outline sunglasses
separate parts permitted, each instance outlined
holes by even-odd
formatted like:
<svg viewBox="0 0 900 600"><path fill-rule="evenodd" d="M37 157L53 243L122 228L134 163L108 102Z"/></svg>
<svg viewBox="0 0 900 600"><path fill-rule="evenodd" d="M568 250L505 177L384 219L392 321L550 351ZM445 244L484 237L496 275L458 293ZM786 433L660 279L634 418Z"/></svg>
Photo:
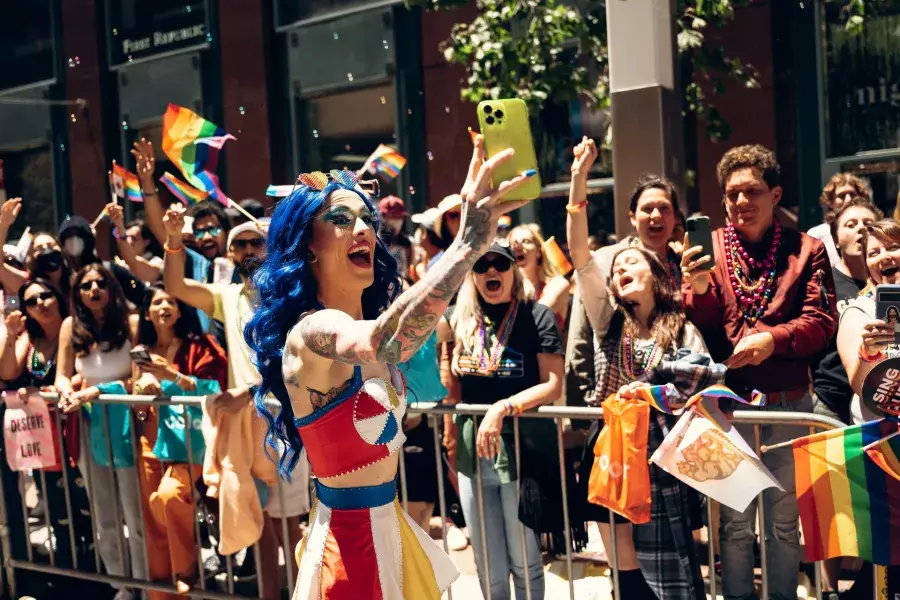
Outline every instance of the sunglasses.
<svg viewBox="0 0 900 600"><path fill-rule="evenodd" d="M265 240L262 238L254 238L250 239L244 239L234 240L232 243L232 249L235 250L241 251L245 250L248 246L255 249L259 249L265 246Z"/></svg>
<svg viewBox="0 0 900 600"><path fill-rule="evenodd" d="M217 237L222 233L223 229L217 226L213 226L213 227L194 229L194 234L196 238L201 239L208 235L212 237Z"/></svg>
<svg viewBox="0 0 900 600"><path fill-rule="evenodd" d="M508 271L511 267L512 263L508 258L504 257L489 258L483 257L476 262L473 267L473 272L480 275L487 273L490 268L494 267L498 272L503 273Z"/></svg>
<svg viewBox="0 0 900 600"><path fill-rule="evenodd" d="M97 279L91 281L83 282L79 285L79 289L83 292L88 292L92 290L95 283L99 290L105 290L107 287L107 281L104 279Z"/></svg>
<svg viewBox="0 0 900 600"><path fill-rule="evenodd" d="M457 212L453 211L455 212L450 212L446 213L446 216L448 220L459 220L461 216L461 212Z"/></svg>
<svg viewBox="0 0 900 600"><path fill-rule="evenodd" d="M45 291L24 300L25 306L29 307L33 307L37 305L39 301L45 301L50 300L54 298L54 294L49 291Z"/></svg>

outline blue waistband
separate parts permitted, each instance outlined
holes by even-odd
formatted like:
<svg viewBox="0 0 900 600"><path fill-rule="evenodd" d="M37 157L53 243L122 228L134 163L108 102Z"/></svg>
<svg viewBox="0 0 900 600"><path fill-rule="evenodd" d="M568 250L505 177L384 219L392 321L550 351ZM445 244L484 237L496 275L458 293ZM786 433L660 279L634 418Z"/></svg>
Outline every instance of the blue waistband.
<svg viewBox="0 0 900 600"><path fill-rule="evenodd" d="M348 488L332 488L324 485L316 479L315 484L317 499L329 508L342 510L365 509L379 507L393 502L397 493L397 484L396 479L389 482L375 486Z"/></svg>

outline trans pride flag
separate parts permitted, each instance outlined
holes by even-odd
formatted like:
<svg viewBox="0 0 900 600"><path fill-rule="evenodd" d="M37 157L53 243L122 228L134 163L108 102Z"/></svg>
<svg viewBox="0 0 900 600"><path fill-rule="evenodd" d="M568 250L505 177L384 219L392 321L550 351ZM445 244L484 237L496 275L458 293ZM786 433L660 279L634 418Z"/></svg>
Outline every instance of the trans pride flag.
<svg viewBox="0 0 900 600"><path fill-rule="evenodd" d="M230 201L219 185L219 179L215 172L219 151L226 141L236 139L221 128L184 107L169 104L163 123L162 147L164 152L177 167L190 185L209 194L213 198L226 206L230 206Z"/></svg>
<svg viewBox="0 0 900 600"><path fill-rule="evenodd" d="M855 556L879 565L900 565L900 482L878 465L864 449L896 430L896 424L881 420L816 434L797 439L793 444L795 468L796 492L805 539L806 556L810 562L840 556Z"/></svg>

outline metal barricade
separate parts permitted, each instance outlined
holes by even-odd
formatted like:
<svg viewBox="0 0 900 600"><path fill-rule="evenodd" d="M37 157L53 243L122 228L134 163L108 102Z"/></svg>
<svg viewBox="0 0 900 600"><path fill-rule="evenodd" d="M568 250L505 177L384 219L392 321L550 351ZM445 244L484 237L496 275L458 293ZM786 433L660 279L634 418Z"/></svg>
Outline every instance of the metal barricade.
<svg viewBox="0 0 900 600"><path fill-rule="evenodd" d="M69 467L70 458L63 435L63 417L57 409L50 412L57 428L55 433L59 447L65 515L53 514L47 494L56 493L48 487L45 471L34 471L34 481L39 482L43 495L43 511L47 540L44 544L49 560L38 560L31 543L32 529L25 500L26 474L20 471L17 481L22 507L21 515L8 514L7 499L12 490L5 489L0 477L0 538L5 576L2 581L13 598L17 597L16 572L32 572L109 584L114 587L203 598L227 600L250 597L281 598L283 580L290 594L295 580L291 565L296 566L285 508L285 494L280 478L271 492L280 499L282 514L280 527L275 518L266 517L273 528L280 528L281 538L279 545L284 558L284 573L279 572L277 582L265 577L267 566L260 548L261 540L246 550L246 560L254 560L256 596L239 595L235 591L235 569L230 555L225 557L225 581L221 582L222 572L208 583L205 570L199 514L210 518L197 489L198 469L190 465L193 452L190 429L195 429L187 408L200 406L205 397L199 396L160 398L149 396L119 395L102 395L92 403L94 418L103 418L103 438L108 466L98 466L89 454L87 420L81 421L79 467ZM100 545L111 540L100 540L96 517L100 508L113 511L117 538L113 540L121 566L129 564L128 541L138 533L129 530L127 540L119 495L115 492L119 486L120 467L115 465L112 439L109 431L108 407L115 404L128 406L132 417L129 421L127 441L134 453L134 467L138 489L140 526L145 529L150 494L157 490L143 489L142 479L136 471L142 467L141 445L135 427L134 408L171 405L184 407L185 435L193 526L193 543L196 549L196 567L188 590L178 587L177 575L190 576L185 573L173 573L171 581L150 581L149 550L142 534L139 538L144 545L144 578L111 575L104 572ZM89 570L79 562L85 551L79 551L76 535L76 523L79 516L74 508L68 473L80 469L87 493L90 516L90 531L95 569ZM10 534L12 519L22 519L25 533L25 556L13 552ZM97 481L92 486L91 477L104 472L113 484L113 498L98 498ZM69 546L70 564L60 564L58 557L63 543ZM41 394L46 401L56 403L56 394ZM81 418L82 412L77 411L66 418ZM269 551L278 557L279 547L271 547ZM67 525L60 524L60 516L64 517ZM213 583L224 589L214 589Z"/></svg>
<svg viewBox="0 0 900 600"><path fill-rule="evenodd" d="M599 408L584 408L544 406L513 417L516 463L519 468L520 438L519 419L551 419L555 425L566 543L565 564L570 599L575 599L573 568L573 547L570 535L570 518L563 439L564 420L584 420L602 419L603 411ZM488 405L419 403L409 406L408 413L425 415L432 430L438 475L438 501L442 526L443 549L448 551L446 522L448 517L442 473L439 417L446 415L464 415L473 417L476 432L480 418L487 414ZM760 427L765 426L786 426L808 428L810 433L844 427L843 423L827 417L808 413L788 412L734 411L732 423L753 426L754 439L746 442L754 444L757 455L762 456L760 449ZM714 501L707 498L708 555L709 575L707 583L709 596L716 599L718 589L714 550L719 532L713 526ZM768 600L766 531L765 527L766 511L762 492L758 498L758 524L762 569L762 589L761 600ZM476 460L477 507L480 525L478 532L469 531L469 535L480 535L483 549L487 547L480 463ZM607 548L613 589L618 589L618 566L616 528L611 520L611 548ZM522 554L526 563L524 580L528 600L533 600L527 569L525 526L520 522L519 532ZM405 457L401 453L400 468L402 506L407 508ZM821 565L816 562L814 581L816 599L822 600ZM489 574L490 556L484 555L482 559L484 572ZM491 600L491 587L482 583L487 600ZM877 599L877 584L874 588Z"/></svg>
<svg viewBox="0 0 900 600"><path fill-rule="evenodd" d="M104 442L109 466L84 469L89 501L94 568L92 572L79 562L72 494L66 470L61 477L68 532L53 530L54 514L45 497L43 510L47 531L48 561L36 560L30 541L30 526L24 500L25 474L20 474L17 482L23 506L21 515L10 514L7 507L7 491L0 477L0 533L6 582L12 596L16 598L15 573L29 571L105 583L115 587L222 600L249 597L236 594L232 556L226 557L224 590L211 589L205 577L200 525L196 515L206 510L198 502L197 479L190 470L191 505L195 515L193 526L197 557L197 581L188 592L178 589L174 573L172 583L103 573L95 517L98 509L95 486L90 481L91 473L103 468L116 481L112 441L105 416ZM553 407L548 406L514 417L513 429L517 468L521 468L521 444L520 419L551 419L555 429L565 543L565 569L570 600L576 598L573 559L564 441L564 421L569 419L596 420L603 417L600 408ZM439 419L446 415L465 415L473 417L475 428L490 407L482 405L445 405L424 403L409 406L409 414L424 414L429 421L436 460L438 503L440 513L443 549L448 552L447 528L448 512L443 474ZM733 423L753 426L755 451L760 455L759 428L767 425L802 427L812 432L842 427L842 423L826 417L806 413L735 411ZM164 397L103 395L93 403L99 414L106 415L109 404L124 404L130 407L164 405L199 406L204 397ZM258 542L246 551L254 557L257 597L279 597L282 583L266 580L262 571L264 559ZM707 504L709 566L708 592L715 599L718 589L714 559L715 539L719 532L713 529L713 504L710 500ZM294 577L290 564L294 560L287 517L282 516L280 526L284 558L284 581L289 591L293 589ZM482 547L488 547L480 461L476 460L475 484L478 496L479 531L469 533L481 537ZM116 550L123 564L127 564L127 546L120 503L115 498L112 507L117 528ZM14 556L10 538L10 522L22 518L26 537L26 556ZM533 591L527 574L528 558L525 526L519 522L519 544L525 564L525 588L527 600L540 600ZM607 548L613 587L618 588L618 560L614 525L611 548ZM63 436L63 421L59 411L53 411L62 464L66 464L69 458ZM400 452L399 473L403 509L408 507L407 487L408 477L404 452ZM766 535L760 535L762 565L762 600L768 599ZM138 469L141 445L131 418L128 434ZM759 498L758 530L764 534L766 516L762 493ZM61 544L69 544L72 565L60 564L59 551ZM820 565L815 564L816 599L822 599ZM45 494L49 492L46 473L39 471L34 474ZM284 490L280 479L274 490L284 507ZM185 439L189 461L192 454L190 433L186 431ZM139 494L142 504L149 498L150 490L139 489ZM491 557L484 553L484 572L488 574ZM149 576L149 560L145 552L145 569ZM48 401L55 400L55 395L45 395ZM488 584L486 598L492 600ZM90 451L82 443L82 453ZM453 600L451 589L446 596Z"/></svg>

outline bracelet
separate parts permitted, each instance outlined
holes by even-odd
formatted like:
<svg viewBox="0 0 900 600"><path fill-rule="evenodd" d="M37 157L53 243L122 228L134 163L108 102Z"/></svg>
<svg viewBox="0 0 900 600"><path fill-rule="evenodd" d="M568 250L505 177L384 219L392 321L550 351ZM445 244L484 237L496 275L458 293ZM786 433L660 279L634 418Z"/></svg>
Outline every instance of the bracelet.
<svg viewBox="0 0 900 600"><path fill-rule="evenodd" d="M124 239L126 237L125 234L120 233L118 227L114 227L112 234L115 239L120 240Z"/></svg>
<svg viewBox="0 0 900 600"><path fill-rule="evenodd" d="M864 362L872 363L881 361L884 357L884 353L880 350L875 354L871 355L866 351L865 344L861 344L858 353L858 358Z"/></svg>
<svg viewBox="0 0 900 600"><path fill-rule="evenodd" d="M142 187L141 192L142 196L151 196L158 195L159 191L159 189L157 188L153 188L155 189L151 192L144 191Z"/></svg>
<svg viewBox="0 0 900 600"><path fill-rule="evenodd" d="M184 380L184 376L179 372L176 372L174 381L175 385L180 387L183 380Z"/></svg>
<svg viewBox="0 0 900 600"><path fill-rule="evenodd" d="M566 211L571 214L577 213L581 211L588 203L587 199L575 204L566 204Z"/></svg>
<svg viewBox="0 0 900 600"><path fill-rule="evenodd" d="M176 248L171 248L167 243L165 244L164 245L164 249L166 253L172 254L176 254L180 253L184 251L184 246L183 244Z"/></svg>

